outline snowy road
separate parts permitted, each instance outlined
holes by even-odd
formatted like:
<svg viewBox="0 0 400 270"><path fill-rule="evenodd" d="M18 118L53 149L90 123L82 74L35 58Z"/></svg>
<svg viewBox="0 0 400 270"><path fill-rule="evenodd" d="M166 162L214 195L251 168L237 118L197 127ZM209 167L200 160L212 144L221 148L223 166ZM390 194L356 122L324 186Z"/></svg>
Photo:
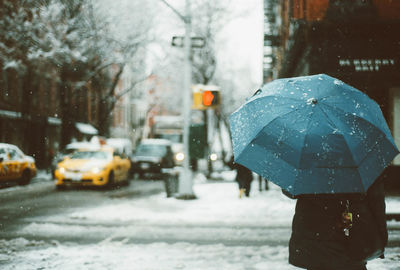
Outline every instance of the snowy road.
<svg viewBox="0 0 400 270"><path fill-rule="evenodd" d="M0 232L0 269L139 269L188 269L236 269L240 270L277 269L297 269L287 264L287 245L295 202L283 196L278 189L260 192L256 188L256 181L250 198L238 199L236 183L228 181L213 182L198 176L194 189L198 199L187 201L166 198L161 182L144 181L134 182L132 186L116 190L99 191L93 190L77 190L62 192L56 192L46 183L30 186L31 191L17 187L12 190L0 190L0 199L6 199L11 208L0 206L0 214L7 214L9 220ZM369 262L369 269L399 269L400 251L399 222L390 221L390 246L387 250L386 259ZM19 205L30 209L19 214L15 212ZM33 199L21 199L28 194L36 194Z"/></svg>

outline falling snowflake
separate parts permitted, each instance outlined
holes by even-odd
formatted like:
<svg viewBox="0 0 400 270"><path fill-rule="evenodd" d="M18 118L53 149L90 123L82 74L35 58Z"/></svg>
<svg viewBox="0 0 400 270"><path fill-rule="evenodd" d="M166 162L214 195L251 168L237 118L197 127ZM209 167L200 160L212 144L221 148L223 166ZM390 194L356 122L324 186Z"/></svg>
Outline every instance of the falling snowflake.
<svg viewBox="0 0 400 270"><path fill-rule="evenodd" d="M342 85L345 84L341 81L337 79L335 79L334 82L335 85Z"/></svg>

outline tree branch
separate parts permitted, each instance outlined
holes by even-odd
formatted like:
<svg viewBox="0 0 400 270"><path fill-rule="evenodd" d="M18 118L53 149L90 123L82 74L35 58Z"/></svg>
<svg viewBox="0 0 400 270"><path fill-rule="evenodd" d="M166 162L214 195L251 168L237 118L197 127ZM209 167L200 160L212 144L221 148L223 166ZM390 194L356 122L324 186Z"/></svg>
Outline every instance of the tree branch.
<svg viewBox="0 0 400 270"><path fill-rule="evenodd" d="M146 80L148 78L146 77L145 77L141 79L136 81L130 85L130 87L123 90L122 92L115 96L116 101L117 100L129 92L134 89L134 88L137 84Z"/></svg>

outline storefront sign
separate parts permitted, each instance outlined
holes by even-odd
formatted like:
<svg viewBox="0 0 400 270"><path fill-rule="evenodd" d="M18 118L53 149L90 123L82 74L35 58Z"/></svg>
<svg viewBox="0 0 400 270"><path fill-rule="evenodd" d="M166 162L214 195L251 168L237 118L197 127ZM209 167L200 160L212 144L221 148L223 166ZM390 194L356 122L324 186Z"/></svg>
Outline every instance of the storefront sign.
<svg viewBox="0 0 400 270"><path fill-rule="evenodd" d="M378 72L385 68L385 69L393 67L393 68L398 64L395 59L391 58L362 58L358 59L340 59L339 62L339 66L342 67L352 68L354 71L359 72Z"/></svg>

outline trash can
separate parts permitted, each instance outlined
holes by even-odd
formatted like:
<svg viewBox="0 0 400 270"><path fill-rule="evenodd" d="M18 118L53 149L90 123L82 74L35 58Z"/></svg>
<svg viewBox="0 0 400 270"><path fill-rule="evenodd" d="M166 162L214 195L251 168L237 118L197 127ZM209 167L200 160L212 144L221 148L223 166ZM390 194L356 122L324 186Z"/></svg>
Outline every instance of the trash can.
<svg viewBox="0 0 400 270"><path fill-rule="evenodd" d="M174 194L178 193L179 183L179 171L174 169L175 168L164 168L166 169L162 169L162 173L167 197L171 197L175 195Z"/></svg>

